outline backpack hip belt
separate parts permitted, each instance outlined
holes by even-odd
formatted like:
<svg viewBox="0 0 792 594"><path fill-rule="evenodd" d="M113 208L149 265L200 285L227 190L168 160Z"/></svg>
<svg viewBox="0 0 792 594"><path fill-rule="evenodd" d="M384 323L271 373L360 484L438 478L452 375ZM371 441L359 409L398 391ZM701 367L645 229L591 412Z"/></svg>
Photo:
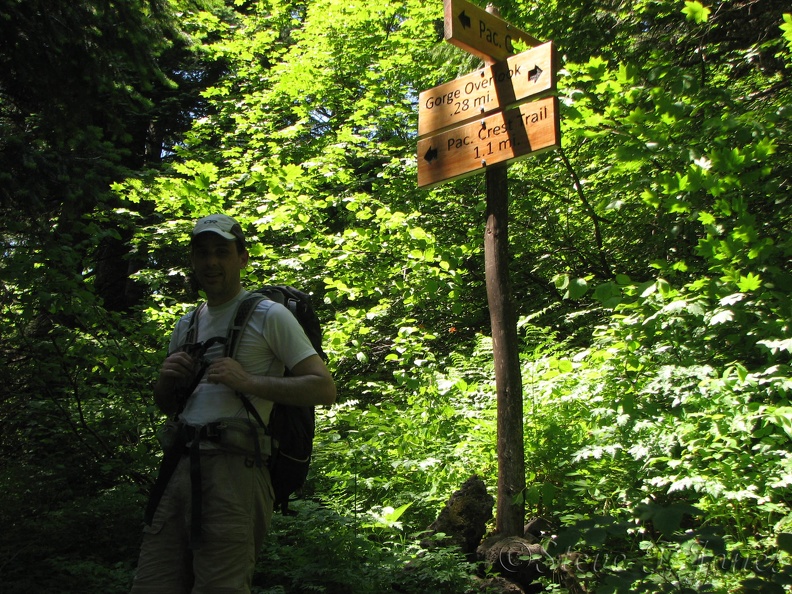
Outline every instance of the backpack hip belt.
<svg viewBox="0 0 792 594"><path fill-rule="evenodd" d="M211 442L218 449L253 457L260 457L255 461L259 466L267 460L272 452L272 442L270 437L263 428L248 419L239 417L228 417L200 426L185 425L185 434L188 447L194 439Z"/></svg>
<svg viewBox="0 0 792 594"><path fill-rule="evenodd" d="M156 435L164 452L173 447L188 447L194 439L214 444L214 448L252 456L259 454L264 462L272 455L273 444L270 436L263 428L245 418L235 417L221 419L199 426L188 425L180 421L170 421L161 426ZM259 445L255 445L256 440Z"/></svg>
<svg viewBox="0 0 792 594"><path fill-rule="evenodd" d="M267 432L248 419L236 417L230 417L202 425L195 426L179 422L169 424L167 447L163 442L165 453L159 473L151 492L145 515L145 522L151 526L156 509L167 485L181 458L189 455L192 506L191 513L191 539L190 548L195 549L202 545L201 520L202 495L201 486L201 466L200 459L202 452L200 444L207 441L215 445L217 450L245 456L251 460L249 466L263 467L271 455L272 450L271 439Z"/></svg>

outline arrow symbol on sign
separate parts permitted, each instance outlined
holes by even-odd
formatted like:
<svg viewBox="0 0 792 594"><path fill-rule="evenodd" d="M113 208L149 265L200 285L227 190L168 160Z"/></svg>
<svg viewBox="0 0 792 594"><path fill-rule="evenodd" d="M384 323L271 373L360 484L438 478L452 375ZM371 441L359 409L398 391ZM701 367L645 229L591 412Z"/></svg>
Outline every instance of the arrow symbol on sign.
<svg viewBox="0 0 792 594"><path fill-rule="evenodd" d="M470 17L463 11L458 17L461 24L463 28L470 28L471 26L471 21Z"/></svg>
<svg viewBox="0 0 792 594"><path fill-rule="evenodd" d="M424 157L427 162L430 162L438 157L438 151L435 147L430 147L427 151Z"/></svg>
<svg viewBox="0 0 792 594"><path fill-rule="evenodd" d="M537 64L533 69L528 72L528 77L531 82L536 83L540 77L543 71Z"/></svg>

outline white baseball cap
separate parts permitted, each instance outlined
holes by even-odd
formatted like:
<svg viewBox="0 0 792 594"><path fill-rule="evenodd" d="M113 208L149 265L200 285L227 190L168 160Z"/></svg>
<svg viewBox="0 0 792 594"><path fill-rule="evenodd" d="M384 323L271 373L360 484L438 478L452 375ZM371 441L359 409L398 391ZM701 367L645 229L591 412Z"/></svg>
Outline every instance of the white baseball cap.
<svg viewBox="0 0 792 594"><path fill-rule="evenodd" d="M240 240L244 246L245 239L242 229L238 222L233 218L229 216L221 214L214 214L199 219L196 223L192 233L193 237L205 232L212 232L217 234L230 241L235 240Z"/></svg>

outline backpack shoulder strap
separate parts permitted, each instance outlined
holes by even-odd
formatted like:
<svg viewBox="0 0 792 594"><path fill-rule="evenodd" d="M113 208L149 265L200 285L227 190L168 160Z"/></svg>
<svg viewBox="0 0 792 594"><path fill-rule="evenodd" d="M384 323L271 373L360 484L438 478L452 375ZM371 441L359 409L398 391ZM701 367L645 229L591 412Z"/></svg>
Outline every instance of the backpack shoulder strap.
<svg viewBox="0 0 792 594"><path fill-rule="evenodd" d="M190 312L189 317L188 330L185 339L185 344L190 344L196 341L198 334L198 325L200 313L206 305L205 301L199 305Z"/></svg>
<svg viewBox="0 0 792 594"><path fill-rule="evenodd" d="M258 303L265 298L261 295L254 294L242 300L237 307L236 312L227 332L225 347L225 356L234 358L239 344L239 340L253 313Z"/></svg>
<svg viewBox="0 0 792 594"><path fill-rule="evenodd" d="M240 338L250 318L259 302L265 298L261 295L252 295L242 300L237 307L236 312L227 332L226 341L224 349L225 356L233 358L235 357ZM240 398L248 414L254 417L261 427L266 429L266 425L257 410L246 396L240 392L237 392L238 397ZM255 442L257 447L259 442ZM258 453L256 458L259 459Z"/></svg>

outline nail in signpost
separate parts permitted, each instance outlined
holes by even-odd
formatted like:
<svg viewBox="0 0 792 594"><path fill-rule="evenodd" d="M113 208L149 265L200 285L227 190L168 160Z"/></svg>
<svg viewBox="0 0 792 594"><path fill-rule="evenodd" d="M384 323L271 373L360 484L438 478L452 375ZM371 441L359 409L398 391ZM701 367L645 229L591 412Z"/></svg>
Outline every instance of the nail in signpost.
<svg viewBox="0 0 792 594"><path fill-rule="evenodd" d="M487 215L485 238L485 271L494 355L498 414L498 491L496 515L496 531L505 536L522 535L524 519L525 466L524 459L522 389L515 315L509 287L508 266L508 162L560 146L560 127L557 98L552 96L556 86L556 60L552 42L544 44L501 19L491 4L485 11L465 0L444 0L445 40L485 60L485 68L421 93L419 99L418 186L424 188L484 171L486 175ZM516 55L513 43L517 40L532 48Z"/></svg>

